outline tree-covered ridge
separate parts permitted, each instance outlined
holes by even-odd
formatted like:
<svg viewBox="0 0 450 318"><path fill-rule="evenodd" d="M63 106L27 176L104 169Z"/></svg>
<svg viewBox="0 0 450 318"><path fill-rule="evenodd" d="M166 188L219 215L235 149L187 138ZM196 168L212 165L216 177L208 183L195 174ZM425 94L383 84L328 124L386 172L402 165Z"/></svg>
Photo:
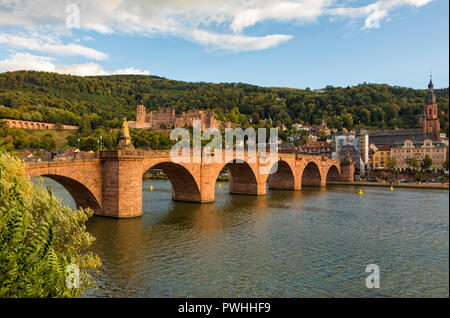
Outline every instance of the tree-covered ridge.
<svg viewBox="0 0 450 318"><path fill-rule="evenodd" d="M141 75L120 75L83 77L31 71L18 71L0 74L0 105L6 106L0 110L0 117L89 126L93 130L100 126L109 127L118 127L124 115L132 121L135 117L135 106L142 102L149 110L155 110L161 107L174 107L177 113L190 109L215 109L218 119L234 121L243 125L256 124L261 120L271 119L274 124L299 122L306 124L319 124L323 116L331 128L353 128L360 121L364 127L371 129L382 128L412 128L419 127L419 119L422 112L427 89L420 90L383 84L362 84L352 87L336 87L328 86L322 90L263 87L241 83L221 83L217 84L201 82L196 83L170 80L161 77ZM435 89L442 129L448 134L448 107L449 93L447 89Z"/></svg>

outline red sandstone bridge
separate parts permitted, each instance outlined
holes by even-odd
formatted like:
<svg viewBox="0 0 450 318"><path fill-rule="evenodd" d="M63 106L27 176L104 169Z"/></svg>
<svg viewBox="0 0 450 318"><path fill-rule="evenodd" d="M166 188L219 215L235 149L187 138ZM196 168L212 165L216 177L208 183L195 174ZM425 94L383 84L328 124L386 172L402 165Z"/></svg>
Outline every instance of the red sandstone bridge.
<svg viewBox="0 0 450 318"><path fill-rule="evenodd" d="M211 163L200 157L187 163L174 163L171 159L169 151L112 150L100 152L97 158L65 161L31 162L26 164L31 178L39 176L51 178L61 184L71 195L78 207L93 209L96 215L100 215L121 218L134 217L142 215L142 179L145 172L151 168L159 168L166 174L172 185L172 200L198 202L214 202L216 179L224 167L228 168L230 175L229 191L234 194L265 195L268 183L269 189L300 190L302 186L325 186L328 181L353 181L354 163L343 163L324 157L278 153L275 161L278 165L277 173L269 174L261 173L261 166L270 164L262 160L258 154L252 164L248 157L248 153L244 151L244 162L237 161L235 151L232 160L225 161L224 153L222 163Z"/></svg>

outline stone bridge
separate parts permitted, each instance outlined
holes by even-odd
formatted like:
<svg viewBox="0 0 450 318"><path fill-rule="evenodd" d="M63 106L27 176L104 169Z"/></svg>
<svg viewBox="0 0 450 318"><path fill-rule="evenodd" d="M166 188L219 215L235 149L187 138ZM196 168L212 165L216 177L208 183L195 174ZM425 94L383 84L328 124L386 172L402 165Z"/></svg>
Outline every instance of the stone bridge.
<svg viewBox="0 0 450 318"><path fill-rule="evenodd" d="M267 183L269 189L300 190L302 186L325 186L328 181L353 181L354 167L353 163L341 163L325 157L278 153L274 161L268 163L258 155L250 161L248 152L244 152L243 160L237 160L235 151L231 159L222 154L221 163L207 161L201 156L195 156L191 151L188 162L172 162L169 151L112 150L114 151L101 151L95 158L78 160L38 162L27 163L29 177L41 176L50 178L61 184L71 195L78 207L91 207L97 215L124 218L142 216L142 177L149 168L160 168L168 177L172 185L172 200L203 203L214 202L216 180L223 168L228 167L230 181L229 190L231 194L266 195ZM271 174L261 172L263 166L269 170L277 166L276 172Z"/></svg>

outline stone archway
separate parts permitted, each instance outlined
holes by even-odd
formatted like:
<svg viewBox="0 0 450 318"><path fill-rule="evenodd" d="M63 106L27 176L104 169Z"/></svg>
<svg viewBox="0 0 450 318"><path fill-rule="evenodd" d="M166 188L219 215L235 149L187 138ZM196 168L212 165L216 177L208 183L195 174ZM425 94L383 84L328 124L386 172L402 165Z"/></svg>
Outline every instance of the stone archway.
<svg viewBox="0 0 450 318"><path fill-rule="evenodd" d="M229 172L229 194L237 194L258 195L258 184L257 179L253 170L251 166L247 162L243 162L232 160L223 166L215 176L213 183L213 187L218 176L220 172L223 168L227 168Z"/></svg>
<svg viewBox="0 0 450 318"><path fill-rule="evenodd" d="M150 169L161 169L168 178L171 183L172 187L172 199L177 201L196 202L201 202L201 196L200 189L193 175L186 168L179 164L171 162L161 162L156 164L155 164L145 170L144 173Z"/></svg>
<svg viewBox="0 0 450 318"><path fill-rule="evenodd" d="M62 185L69 193L76 204L77 208L91 208L94 212L98 212L102 209L98 201L93 194L86 186L79 182L74 179L64 176L52 174L44 174L39 177L46 177L55 181Z"/></svg>
<svg viewBox="0 0 450 318"><path fill-rule="evenodd" d="M320 170L316 163L314 162L309 162L305 167L303 170L301 180L301 185L304 186L321 186L321 177Z"/></svg>
<svg viewBox="0 0 450 318"><path fill-rule="evenodd" d="M341 180L341 176L338 169L335 165L331 165L328 170L326 177L326 181L327 183L330 182L340 181Z"/></svg>
<svg viewBox="0 0 450 318"><path fill-rule="evenodd" d="M277 169L274 173L270 173L268 177L268 183L269 189L288 190L295 190L295 179L294 174L291 168L287 162L281 160L274 164L272 168L273 170Z"/></svg>

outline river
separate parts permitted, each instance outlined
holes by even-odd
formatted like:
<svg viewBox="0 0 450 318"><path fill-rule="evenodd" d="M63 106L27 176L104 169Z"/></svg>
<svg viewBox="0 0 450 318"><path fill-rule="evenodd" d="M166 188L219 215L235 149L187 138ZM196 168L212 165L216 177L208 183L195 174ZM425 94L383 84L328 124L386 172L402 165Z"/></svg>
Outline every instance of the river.
<svg viewBox="0 0 450 318"><path fill-rule="evenodd" d="M86 297L449 297L449 190L409 189L395 189L362 187L363 195L358 195L359 189L353 186L328 186L324 188L304 188L300 191L283 191L269 190L267 196L229 195L227 182L216 184L216 202L208 204L173 202L170 197L170 182L162 180L143 180L143 217L129 219L114 219L95 216L88 221L88 230L97 238L91 249L100 256L103 264L97 277L98 289L87 292ZM368 264L376 264L380 272L380 288L367 289L365 282L367 275L365 269ZM46 183L73 208L74 204L67 192L57 183L46 178Z"/></svg>

